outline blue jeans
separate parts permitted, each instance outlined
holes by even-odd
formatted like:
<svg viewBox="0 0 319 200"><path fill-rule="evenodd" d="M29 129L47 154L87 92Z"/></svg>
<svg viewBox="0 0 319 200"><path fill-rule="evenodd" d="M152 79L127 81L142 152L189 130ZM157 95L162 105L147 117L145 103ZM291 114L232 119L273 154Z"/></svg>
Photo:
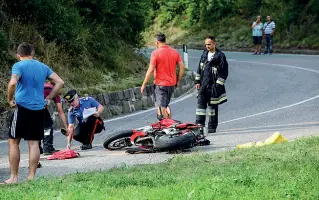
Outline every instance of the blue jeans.
<svg viewBox="0 0 319 200"><path fill-rule="evenodd" d="M272 53L273 40L273 36L272 36L268 34L266 34L265 37L265 53Z"/></svg>

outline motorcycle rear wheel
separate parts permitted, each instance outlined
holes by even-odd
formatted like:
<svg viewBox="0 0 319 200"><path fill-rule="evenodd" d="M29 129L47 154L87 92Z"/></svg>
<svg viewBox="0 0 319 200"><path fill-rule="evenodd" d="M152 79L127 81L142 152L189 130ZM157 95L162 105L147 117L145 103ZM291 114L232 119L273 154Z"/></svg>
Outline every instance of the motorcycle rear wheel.
<svg viewBox="0 0 319 200"><path fill-rule="evenodd" d="M130 136L134 135L132 130L123 130L107 135L107 136L105 139L103 144L104 148L111 150L115 150L124 148L132 145L130 142Z"/></svg>
<svg viewBox="0 0 319 200"><path fill-rule="evenodd" d="M196 142L196 137L194 133L190 131L190 132L185 133L182 135L168 135L156 136L155 138L154 145L154 149L161 150L172 150L185 149L193 147Z"/></svg>

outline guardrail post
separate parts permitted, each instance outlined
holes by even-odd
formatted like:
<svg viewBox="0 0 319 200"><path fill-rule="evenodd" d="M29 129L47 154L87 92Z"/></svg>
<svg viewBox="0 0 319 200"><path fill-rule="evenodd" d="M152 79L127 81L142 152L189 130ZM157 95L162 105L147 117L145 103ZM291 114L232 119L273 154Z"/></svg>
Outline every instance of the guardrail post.
<svg viewBox="0 0 319 200"><path fill-rule="evenodd" d="M188 68L188 56L187 45L185 44L183 44L183 53L185 68Z"/></svg>

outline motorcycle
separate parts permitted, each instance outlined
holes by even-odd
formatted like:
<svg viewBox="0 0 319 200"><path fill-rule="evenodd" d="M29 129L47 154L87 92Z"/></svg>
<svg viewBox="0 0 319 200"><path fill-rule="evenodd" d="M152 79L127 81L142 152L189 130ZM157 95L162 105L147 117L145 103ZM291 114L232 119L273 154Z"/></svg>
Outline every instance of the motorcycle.
<svg viewBox="0 0 319 200"><path fill-rule="evenodd" d="M103 146L107 149L111 150L115 150L124 148L129 147L137 147L126 152L133 153L141 151L148 152L170 151L188 149L193 147L197 145L209 145L210 141L206 139L203 133L203 127L197 124L191 123L183 123L179 121L170 119L163 119L158 122L150 125L135 129L129 130L124 130L110 134L105 138Z"/></svg>

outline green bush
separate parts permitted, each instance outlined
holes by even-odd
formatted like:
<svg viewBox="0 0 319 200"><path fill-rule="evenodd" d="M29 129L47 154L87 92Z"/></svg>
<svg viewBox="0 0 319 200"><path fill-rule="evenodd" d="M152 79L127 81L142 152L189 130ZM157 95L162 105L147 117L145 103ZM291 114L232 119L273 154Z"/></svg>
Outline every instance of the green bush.
<svg viewBox="0 0 319 200"><path fill-rule="evenodd" d="M156 26L156 29L161 29L167 32L170 30L165 25L171 22L177 21L176 28L180 28L185 30L185 35L179 35L178 40L170 42L182 43L186 42L197 43L197 38L201 38L208 34L215 35L222 46L251 47L251 26L257 15L262 15L262 22L266 22L266 16L270 14L276 23L275 46L285 48L295 47L298 48L315 48L319 45L310 42L311 40L315 41L318 34L319 18L319 1L315 0L253 0L183 0L170 0L166 1L152 0L152 8L153 18L158 19L157 23L163 25L160 27ZM148 29L150 33L152 29Z"/></svg>
<svg viewBox="0 0 319 200"><path fill-rule="evenodd" d="M30 1L26 0L7 0L0 3L0 19L2 20L0 24L0 46L1 56L0 87L4 93L0 97L0 107L6 105L5 97L6 85L10 75L10 68L13 63L17 61L14 55L17 47L22 42L27 42L35 45L36 58L48 65L61 76L66 83L66 88L75 88L81 91L92 93L110 90L122 89L130 85L134 86L140 83L142 78L139 73L146 67L146 61L135 53L134 49L141 47L145 44L142 38L141 33L151 21L152 16L149 10L151 3L147 0L34 0Z"/></svg>

